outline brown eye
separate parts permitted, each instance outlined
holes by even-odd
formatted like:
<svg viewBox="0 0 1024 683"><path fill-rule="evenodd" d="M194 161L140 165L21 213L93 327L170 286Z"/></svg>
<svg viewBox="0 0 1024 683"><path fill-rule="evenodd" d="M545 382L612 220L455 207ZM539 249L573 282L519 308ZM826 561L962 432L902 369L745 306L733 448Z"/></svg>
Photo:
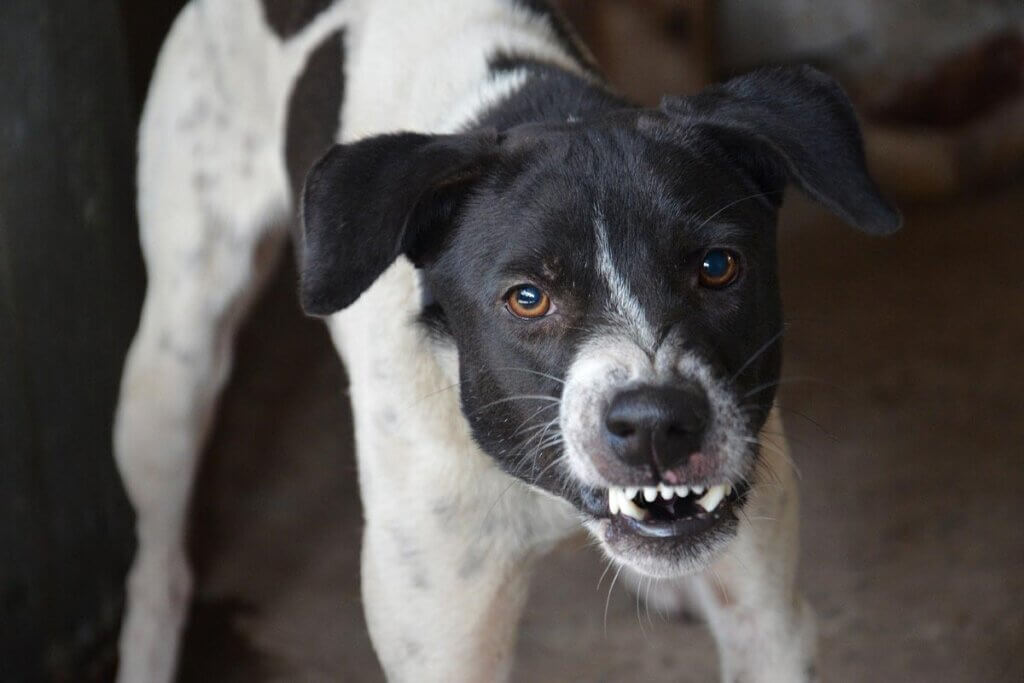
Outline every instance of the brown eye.
<svg viewBox="0 0 1024 683"><path fill-rule="evenodd" d="M549 296L537 287L532 285L520 285L510 290L505 298L508 310L515 316L526 319L534 319L542 317L551 310L551 302Z"/></svg>
<svg viewBox="0 0 1024 683"><path fill-rule="evenodd" d="M721 288L727 286L735 280L739 272L739 264L737 256L733 252L723 249L711 249L706 252L702 258L700 267L699 280L701 285L710 288Z"/></svg>

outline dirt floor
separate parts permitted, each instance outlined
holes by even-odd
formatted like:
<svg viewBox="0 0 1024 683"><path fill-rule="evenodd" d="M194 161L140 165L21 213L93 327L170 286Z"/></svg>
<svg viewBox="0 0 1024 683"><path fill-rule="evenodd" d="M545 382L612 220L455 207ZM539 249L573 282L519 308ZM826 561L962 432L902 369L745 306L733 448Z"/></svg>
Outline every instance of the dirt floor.
<svg viewBox="0 0 1024 683"><path fill-rule="evenodd" d="M784 213L781 252L787 320L785 383L780 398L803 480L801 586L819 613L821 669L825 681L1024 681L1024 505L1019 496L1024 487L1024 285L1019 263L1024 256L1024 184L956 201L907 209L905 231L889 240L862 237L795 196ZM237 367L201 477L194 515L194 552L199 571L199 595L183 649L183 681L376 681L382 678L365 631L358 589L360 515L343 372L319 323L302 319L296 311L293 272L284 268L243 334ZM581 536L554 553L537 574L521 631L515 681L714 681L717 675L713 644L702 625L647 612L620 584L612 591L605 624L608 579L597 589L604 563Z"/></svg>

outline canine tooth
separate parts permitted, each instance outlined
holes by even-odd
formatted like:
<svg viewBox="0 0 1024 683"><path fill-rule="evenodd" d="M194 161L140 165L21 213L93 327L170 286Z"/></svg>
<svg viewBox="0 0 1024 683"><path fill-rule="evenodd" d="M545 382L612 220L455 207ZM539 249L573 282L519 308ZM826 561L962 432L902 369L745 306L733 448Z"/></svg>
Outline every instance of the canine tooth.
<svg viewBox="0 0 1024 683"><path fill-rule="evenodd" d="M725 485L717 485L709 488L706 494L701 498L696 501L698 505L708 512L715 510L725 495Z"/></svg>
<svg viewBox="0 0 1024 683"><path fill-rule="evenodd" d="M643 496L646 502L651 503L656 499L658 495L658 491L657 487L643 487Z"/></svg>
<svg viewBox="0 0 1024 683"><path fill-rule="evenodd" d="M609 500L609 509L611 514L614 515L618 514L620 509L619 500L618 489L610 486L608 490Z"/></svg>
<svg viewBox="0 0 1024 683"><path fill-rule="evenodd" d="M630 500L634 499L639 489L638 487L626 487L625 490L625 495L626 499Z"/></svg>
<svg viewBox="0 0 1024 683"><path fill-rule="evenodd" d="M705 487L701 486L693 486L692 488L691 486L691 491L695 494L700 495L704 493L705 489Z"/></svg>
<svg viewBox="0 0 1024 683"><path fill-rule="evenodd" d="M674 492L673 488L668 486L664 484L659 484L658 489L660 494L663 499L668 500L674 496Z"/></svg>
<svg viewBox="0 0 1024 683"><path fill-rule="evenodd" d="M674 488L675 494L678 497L685 497L689 494L689 490L687 486L678 486Z"/></svg>
<svg viewBox="0 0 1024 683"><path fill-rule="evenodd" d="M631 499L621 499L619 503L620 507L620 513L631 517L638 520L642 520L646 518L646 511L637 506Z"/></svg>

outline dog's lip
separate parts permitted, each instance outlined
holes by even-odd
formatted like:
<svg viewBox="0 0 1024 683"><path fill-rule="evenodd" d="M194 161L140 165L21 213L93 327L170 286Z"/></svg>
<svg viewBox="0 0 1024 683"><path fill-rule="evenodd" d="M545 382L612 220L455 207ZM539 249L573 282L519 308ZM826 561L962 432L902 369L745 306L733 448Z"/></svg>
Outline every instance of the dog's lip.
<svg viewBox="0 0 1024 683"><path fill-rule="evenodd" d="M611 518L609 522L616 532L656 539L671 539L675 540L691 538L707 531L719 525L726 519L731 517L732 507L724 504L714 512L670 521L660 521L638 520L627 516L617 515Z"/></svg>

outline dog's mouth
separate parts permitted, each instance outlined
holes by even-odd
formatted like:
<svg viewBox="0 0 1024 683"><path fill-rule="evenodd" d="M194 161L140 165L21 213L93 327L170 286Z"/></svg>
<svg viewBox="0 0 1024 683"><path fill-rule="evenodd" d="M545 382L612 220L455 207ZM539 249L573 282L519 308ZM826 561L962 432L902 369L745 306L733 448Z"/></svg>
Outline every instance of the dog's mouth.
<svg viewBox="0 0 1024 683"><path fill-rule="evenodd" d="M746 484L719 483L709 486L681 486L671 487L664 484L654 487L611 487L606 490L607 507L601 517L608 517L610 524L609 533L615 535L624 534L655 539L683 541L694 539L719 526L735 520L734 511L746 493Z"/></svg>

